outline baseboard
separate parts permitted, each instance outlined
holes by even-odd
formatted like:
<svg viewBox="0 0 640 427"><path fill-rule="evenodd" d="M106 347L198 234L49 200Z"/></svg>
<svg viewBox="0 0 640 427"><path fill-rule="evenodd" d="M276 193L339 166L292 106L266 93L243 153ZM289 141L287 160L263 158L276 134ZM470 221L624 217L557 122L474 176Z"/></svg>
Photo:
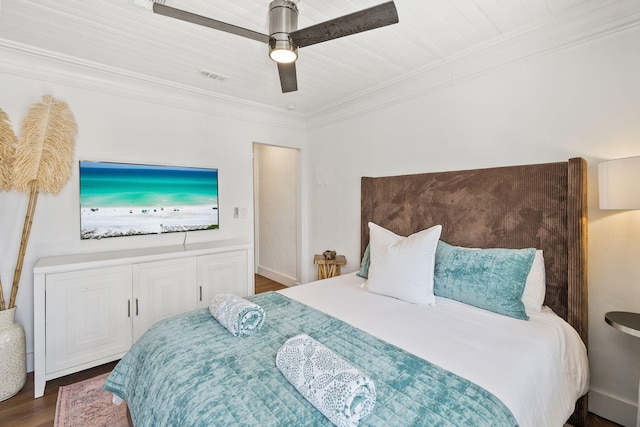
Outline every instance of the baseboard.
<svg viewBox="0 0 640 427"><path fill-rule="evenodd" d="M589 400L588 405L589 411L602 417L626 427L635 427L637 414L637 402L631 402L605 392L596 388L589 388Z"/></svg>
<svg viewBox="0 0 640 427"><path fill-rule="evenodd" d="M257 269L257 274L258 274L267 278L273 280L286 286L294 286L298 284L297 279L264 267L258 266Z"/></svg>

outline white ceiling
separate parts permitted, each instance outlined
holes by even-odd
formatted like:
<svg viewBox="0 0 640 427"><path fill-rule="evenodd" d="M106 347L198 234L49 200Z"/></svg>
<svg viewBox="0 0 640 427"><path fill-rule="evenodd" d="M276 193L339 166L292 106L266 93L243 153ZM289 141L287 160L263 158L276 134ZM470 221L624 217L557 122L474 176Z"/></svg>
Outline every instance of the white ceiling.
<svg viewBox="0 0 640 427"><path fill-rule="evenodd" d="M595 0L395 0L399 18L398 24L302 48L297 63L298 91L282 95L276 65L268 57L267 46L252 40L154 14L140 5L150 0L0 0L0 38L69 57L101 67L114 68L168 84L302 113L311 113L379 87L460 54L503 39L545 21L556 19L569 11ZM165 0L167 5L264 33L268 32L267 12L269 0ZM379 4L385 0L299 0L299 29ZM223 81L202 77L201 70L224 76Z"/></svg>

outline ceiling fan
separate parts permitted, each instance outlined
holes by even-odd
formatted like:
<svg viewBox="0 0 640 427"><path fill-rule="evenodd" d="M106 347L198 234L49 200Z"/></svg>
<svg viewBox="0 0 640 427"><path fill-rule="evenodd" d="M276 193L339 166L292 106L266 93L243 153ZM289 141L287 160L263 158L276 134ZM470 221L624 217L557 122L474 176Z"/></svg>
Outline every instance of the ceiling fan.
<svg viewBox="0 0 640 427"><path fill-rule="evenodd" d="M153 12L159 14L248 38L268 44L270 58L277 63L281 86L283 93L297 91L297 81L295 64L298 48L304 47L346 36L397 23L399 21L394 3L391 1L302 29L297 30L298 12L296 4L290 0L273 0L269 6L269 35L261 33L164 5L159 2L153 2Z"/></svg>

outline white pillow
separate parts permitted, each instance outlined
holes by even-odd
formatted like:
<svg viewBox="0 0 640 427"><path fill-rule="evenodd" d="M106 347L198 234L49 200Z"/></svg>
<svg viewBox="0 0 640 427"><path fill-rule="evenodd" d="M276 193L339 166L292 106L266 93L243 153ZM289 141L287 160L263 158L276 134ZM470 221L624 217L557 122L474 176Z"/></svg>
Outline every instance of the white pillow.
<svg viewBox="0 0 640 427"><path fill-rule="evenodd" d="M545 265L542 250L536 250L531 269L527 277L522 297L522 301L525 307L525 311L528 313L540 313L544 302L546 290L546 284Z"/></svg>
<svg viewBox="0 0 640 427"><path fill-rule="evenodd" d="M368 290L375 293L390 296L412 303L430 305L435 304L435 297L433 293L433 283L435 255L437 245L442 229L440 224L406 237L400 236L371 222L368 225L370 232L370 264L367 283Z"/></svg>

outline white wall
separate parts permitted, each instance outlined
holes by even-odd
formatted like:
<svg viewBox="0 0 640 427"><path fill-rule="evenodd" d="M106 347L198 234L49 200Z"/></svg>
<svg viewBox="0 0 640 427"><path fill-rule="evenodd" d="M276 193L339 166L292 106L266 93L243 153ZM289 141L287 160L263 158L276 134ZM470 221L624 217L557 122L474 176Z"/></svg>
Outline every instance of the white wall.
<svg viewBox="0 0 640 427"><path fill-rule="evenodd" d="M289 286L294 285L298 282L298 221L299 187L299 151L295 149L256 144L254 150L257 185L255 186L256 198L256 204L255 208L257 233L256 249L256 256L257 272L262 275L278 282Z"/></svg>
<svg viewBox="0 0 640 427"><path fill-rule="evenodd" d="M591 410L626 425L635 425L635 411L640 373L640 341L611 328L603 320L604 312L611 310L640 311L640 212L599 211L597 200L597 162L606 159L640 155L640 29L635 29L542 56L503 66L421 96L348 120L312 129L309 133L309 157L315 159L309 181L312 193L310 247L317 250L332 246L349 259L345 271L356 271L359 261L360 177L414 173L560 161L573 157L585 157L589 164L589 291L591 386Z"/></svg>
<svg viewBox="0 0 640 427"><path fill-rule="evenodd" d="M306 144L306 131L267 124L269 112L243 111L246 119L207 113L207 102L194 97L191 110L189 103L179 107L143 100L137 91L131 98L120 82L99 81L91 74L73 75L69 85L30 77L24 77L2 72L5 63L0 60L0 107L9 115L18 135L21 121L30 105L47 92L67 102L75 116L79 131L77 139L73 174L59 195L40 194L27 251L17 303L17 321L24 326L27 334L27 349L30 371L32 366L33 336L33 267L39 258L47 256L182 244L185 233L114 238L101 240L81 241L79 234L79 198L77 161L83 159L168 164L219 168L220 230L190 232L186 237L187 243L212 240L237 239L253 243L253 140L300 148ZM0 273L7 299L17 255L28 196L22 192L0 192ZM162 93L163 88L139 86L138 91L164 102L173 98L180 100L181 94ZM57 81L65 78L54 65L36 60L36 65L46 70ZM233 218L233 207L244 207L248 213L245 218ZM30 58L24 66L25 74L33 69ZM9 67L21 68L13 59Z"/></svg>

